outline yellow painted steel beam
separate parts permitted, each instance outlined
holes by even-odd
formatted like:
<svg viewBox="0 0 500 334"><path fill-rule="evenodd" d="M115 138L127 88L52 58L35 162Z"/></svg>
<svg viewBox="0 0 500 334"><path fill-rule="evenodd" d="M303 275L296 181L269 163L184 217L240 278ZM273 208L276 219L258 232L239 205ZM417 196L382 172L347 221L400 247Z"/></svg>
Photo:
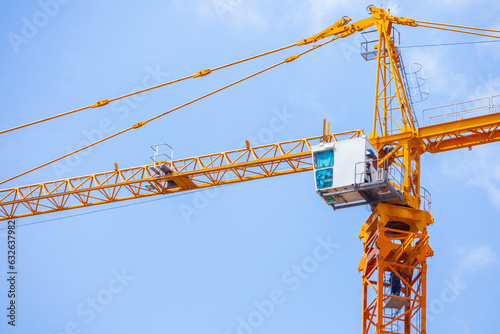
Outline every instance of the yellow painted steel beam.
<svg viewBox="0 0 500 334"><path fill-rule="evenodd" d="M154 173L155 164L123 169L67 179L7 189L0 190L0 220L12 219L47 213L158 195L229 184L275 176L283 175L312 170L311 146L322 141L330 142L363 136L363 130L357 130L319 136L254 147L166 162L165 166L173 172L167 175Z"/></svg>
<svg viewBox="0 0 500 334"><path fill-rule="evenodd" d="M424 127L417 130L417 136L425 142L426 151L435 153L479 145L500 140L500 113L494 113L485 115Z"/></svg>
<svg viewBox="0 0 500 334"><path fill-rule="evenodd" d="M421 127L416 130L377 138L372 143L379 148L386 144L396 145L402 142L412 140L420 142L423 152L437 153L462 148L475 146L491 142L500 141L500 112L443 123Z"/></svg>

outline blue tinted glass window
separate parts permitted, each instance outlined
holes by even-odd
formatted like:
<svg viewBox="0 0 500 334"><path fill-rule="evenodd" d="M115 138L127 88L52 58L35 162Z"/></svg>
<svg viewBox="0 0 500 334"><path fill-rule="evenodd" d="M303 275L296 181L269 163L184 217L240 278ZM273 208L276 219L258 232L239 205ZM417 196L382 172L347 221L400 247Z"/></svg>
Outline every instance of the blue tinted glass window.
<svg viewBox="0 0 500 334"><path fill-rule="evenodd" d="M332 175L333 171L332 167L327 169L319 170L315 172L316 181L317 189L320 189L332 187Z"/></svg>
<svg viewBox="0 0 500 334"><path fill-rule="evenodd" d="M328 167L332 167L333 166L334 158L334 154L333 150L328 150L326 151L315 152L314 155L314 168L316 169Z"/></svg>

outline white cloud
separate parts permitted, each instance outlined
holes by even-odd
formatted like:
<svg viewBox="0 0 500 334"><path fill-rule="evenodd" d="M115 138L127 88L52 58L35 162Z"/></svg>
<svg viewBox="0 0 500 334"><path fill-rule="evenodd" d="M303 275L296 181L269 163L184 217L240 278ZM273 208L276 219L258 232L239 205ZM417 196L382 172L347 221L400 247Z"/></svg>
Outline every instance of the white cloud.
<svg viewBox="0 0 500 334"><path fill-rule="evenodd" d="M310 18L316 21L324 21L327 16L330 21L332 13L342 8L345 8L348 3L349 5L349 0L309 0L309 14ZM339 17L337 20L341 18Z"/></svg>
<svg viewBox="0 0 500 334"><path fill-rule="evenodd" d="M471 99L477 99L487 97L491 97L500 94L500 77L497 77L490 73L487 77L480 76L477 80L478 84L471 95Z"/></svg>
<svg viewBox="0 0 500 334"><path fill-rule="evenodd" d="M487 193L487 196L492 204L500 210L500 146L491 144L490 145L474 147L471 152L464 150L457 152L448 159L444 160L441 164L441 172L452 180L472 186L478 187Z"/></svg>
<svg viewBox="0 0 500 334"><path fill-rule="evenodd" d="M464 273L468 272L473 273L487 268L498 263L498 260L496 255L489 245L485 245L477 247L462 248L458 250L458 254L461 258L458 267L458 273Z"/></svg>
<svg viewBox="0 0 500 334"><path fill-rule="evenodd" d="M427 75L439 77L441 73L443 65L442 57L442 51L438 49L431 51L426 50L422 49L412 49L406 57L406 51L403 57L408 58L409 62L413 64L413 62L422 64Z"/></svg>
<svg viewBox="0 0 500 334"><path fill-rule="evenodd" d="M422 65L425 80L431 94L435 94L444 93L448 101L460 101L464 100L464 96L470 96L474 90L470 87L472 82L465 73L460 71L454 67L452 62L450 62L450 56L447 50L440 48L422 48L420 49L412 49L408 52L404 51L403 57L406 65L413 63L417 63Z"/></svg>
<svg viewBox="0 0 500 334"><path fill-rule="evenodd" d="M447 9L451 10L462 9L473 6L477 8L477 7L486 6L490 8L498 6L495 2L488 0L442 0L433 2L433 6L437 9Z"/></svg>
<svg viewBox="0 0 500 334"><path fill-rule="evenodd" d="M389 1L387 5L383 7L390 11L390 15L394 16L398 16L402 15L402 10L403 6L402 6L400 1Z"/></svg>
<svg viewBox="0 0 500 334"><path fill-rule="evenodd" d="M230 25L234 28L242 29L250 27L253 28L266 28L269 24L269 18L264 13L264 7L260 6L258 2L247 0L177 0L172 3L179 10L191 12L202 18L213 18L218 20L224 24Z"/></svg>
<svg viewBox="0 0 500 334"><path fill-rule="evenodd" d="M474 176L469 179L467 183L478 187L486 191L491 202L498 208L500 208L500 174L499 170L500 166L500 148L495 146L477 148L473 157L467 162Z"/></svg>
<svg viewBox="0 0 500 334"><path fill-rule="evenodd" d="M269 19L258 6L253 3L242 3L242 6L231 7L225 12L218 17L223 17L223 20L227 20L229 22L234 26L238 28L244 28L249 27L263 29L269 27Z"/></svg>
<svg viewBox="0 0 500 334"><path fill-rule="evenodd" d="M345 16L349 16L353 13L358 13L359 8L353 3L355 1L343 0L308 0L303 2L298 5L294 1L290 8L294 10L290 17L291 20L296 22L305 23L311 35L320 32L333 24ZM356 7L356 11L352 10Z"/></svg>
<svg viewBox="0 0 500 334"><path fill-rule="evenodd" d="M84 71L85 70L83 62L80 55L75 54L70 52L66 52L61 55L62 64L64 65L64 71L66 75L77 78L80 78Z"/></svg>
<svg viewBox="0 0 500 334"><path fill-rule="evenodd" d="M479 55L490 61L493 59L498 61L500 58L500 43L498 43L498 39L488 38L484 38L480 40L488 40L493 42L491 43L487 43L477 44L476 46ZM497 19L493 24L484 28L495 30L500 30L500 19ZM487 34L498 35L494 33L489 33Z"/></svg>
<svg viewBox="0 0 500 334"><path fill-rule="evenodd" d="M440 5L444 7L453 6L457 6L462 7L474 4L475 2L476 4L481 1L475 0L441 0L441 1L436 3L437 7L438 6Z"/></svg>

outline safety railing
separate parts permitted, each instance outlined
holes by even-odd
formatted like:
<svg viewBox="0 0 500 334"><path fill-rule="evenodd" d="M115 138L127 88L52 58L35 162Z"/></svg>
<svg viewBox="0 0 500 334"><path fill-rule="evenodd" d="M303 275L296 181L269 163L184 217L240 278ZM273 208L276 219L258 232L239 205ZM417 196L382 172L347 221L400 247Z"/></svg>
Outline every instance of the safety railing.
<svg viewBox="0 0 500 334"><path fill-rule="evenodd" d="M149 167L150 171L157 177L173 174L173 168L172 164L173 158L173 148L169 145L165 143L157 144L151 146L154 152L154 155L150 156L151 160L155 163ZM153 186L149 185L145 187L150 190L153 190ZM164 152L166 151L167 153L160 153L160 148L162 148Z"/></svg>
<svg viewBox="0 0 500 334"><path fill-rule="evenodd" d="M162 156L162 161L166 161L171 162L173 159L173 148L169 145L165 143L160 143L162 144L156 144L151 146L155 154L149 157L153 160L155 167L159 161L158 158ZM167 150L167 153L160 153L160 148L163 148Z"/></svg>
<svg viewBox="0 0 500 334"><path fill-rule="evenodd" d="M401 73L405 76L408 83L408 89L407 94L410 99L412 103L418 103L424 101L428 99L429 95L428 89L422 65L418 63L412 63L402 69ZM399 59L402 59L401 55Z"/></svg>
<svg viewBox="0 0 500 334"><path fill-rule="evenodd" d="M452 104L436 107L425 109L422 113L423 125L425 126L448 122L473 117L480 116L493 113L500 112L500 95L478 99Z"/></svg>
<svg viewBox="0 0 500 334"><path fill-rule="evenodd" d="M375 46L378 46L380 34L376 28L371 30L361 32L361 54L363 58L367 61L372 60L377 58L378 50ZM396 47L398 47L400 43L400 34L398 30L394 27L392 27L391 39Z"/></svg>
<svg viewBox="0 0 500 334"><path fill-rule="evenodd" d="M430 192L426 189L422 187L420 189L420 200L419 202L420 206L420 210L431 212L431 196Z"/></svg>
<svg viewBox="0 0 500 334"><path fill-rule="evenodd" d="M382 159L372 159L368 161L358 162L355 166L355 185L372 182L382 182L386 181L392 184L396 189L401 190L404 178L404 165L397 159L397 164L393 162L389 165L389 161Z"/></svg>

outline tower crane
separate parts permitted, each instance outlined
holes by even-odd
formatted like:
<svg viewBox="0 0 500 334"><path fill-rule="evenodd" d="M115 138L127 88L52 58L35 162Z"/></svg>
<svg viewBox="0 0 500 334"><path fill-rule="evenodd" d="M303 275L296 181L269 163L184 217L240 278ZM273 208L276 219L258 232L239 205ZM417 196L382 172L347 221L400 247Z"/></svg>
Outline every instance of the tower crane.
<svg viewBox="0 0 500 334"><path fill-rule="evenodd" d="M330 37L329 42L375 28L378 38L366 41L363 57L375 60L377 69L372 130L366 137L362 129L331 134L327 124L323 123L323 133L318 136L266 145L253 146L247 140L245 148L213 154L175 160L160 154L160 147L156 145L152 163L134 168L120 168L115 163L115 169L111 171L0 190L0 221L127 200L181 192L313 170L317 192L327 204L337 209L363 204L370 204L371 214L360 229L359 238L363 240L363 254L358 267L362 275L362 333L426 333L427 258L433 255L427 228L433 221L420 180L420 156L426 152L437 153L500 141L500 111L491 102L486 113L479 115L454 114L455 120L419 126L414 112L404 77L404 68L394 37L394 25L425 27L497 38L500 31L434 23L393 16L381 8L369 6L369 18L354 22L345 17L316 35L304 39L291 46L315 44L308 52L318 47L318 42ZM207 75L216 69L206 69L193 74L193 78ZM113 101L101 100L90 107L100 107ZM392 284L397 280L401 289L395 293ZM302 53L287 58L284 62L295 61ZM133 125L132 129L139 128L151 120ZM342 178L350 179L344 185Z"/></svg>

